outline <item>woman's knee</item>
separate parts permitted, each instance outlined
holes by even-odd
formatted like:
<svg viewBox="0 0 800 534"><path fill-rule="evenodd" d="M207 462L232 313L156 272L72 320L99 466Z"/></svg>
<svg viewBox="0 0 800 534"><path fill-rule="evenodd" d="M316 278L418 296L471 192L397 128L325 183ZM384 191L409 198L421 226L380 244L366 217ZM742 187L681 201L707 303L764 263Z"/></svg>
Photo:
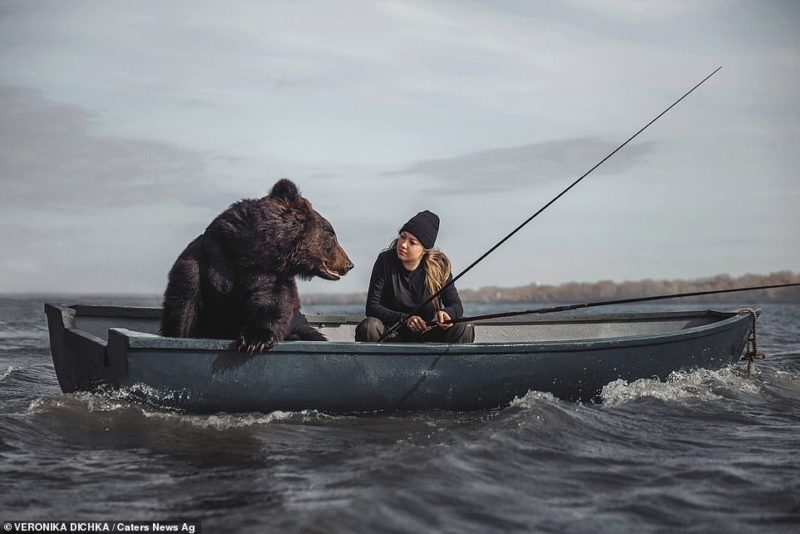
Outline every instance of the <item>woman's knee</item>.
<svg viewBox="0 0 800 534"><path fill-rule="evenodd" d="M447 342L452 343L470 343L474 342L475 334L473 325L468 323L457 323L447 331Z"/></svg>
<svg viewBox="0 0 800 534"><path fill-rule="evenodd" d="M359 323L356 328L355 337L355 341L375 342L379 340L385 329L384 323L378 319L373 317L367 317Z"/></svg>

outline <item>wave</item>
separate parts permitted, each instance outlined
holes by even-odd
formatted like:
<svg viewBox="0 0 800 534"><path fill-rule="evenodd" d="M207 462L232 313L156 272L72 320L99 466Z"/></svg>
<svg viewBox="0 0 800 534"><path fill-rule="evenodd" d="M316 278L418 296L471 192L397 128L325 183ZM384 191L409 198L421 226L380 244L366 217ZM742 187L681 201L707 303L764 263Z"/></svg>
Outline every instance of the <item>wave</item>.
<svg viewBox="0 0 800 534"><path fill-rule="evenodd" d="M0 374L0 381L1 381L8 377L11 373L20 369L20 368L16 367L13 365L9 365L6 370L1 373Z"/></svg>
<svg viewBox="0 0 800 534"><path fill-rule="evenodd" d="M556 403L560 401L555 396L548 392L544 392L531 390L528 393L521 397L516 397L509 403L509 407L514 407L526 409L530 409L538 407L544 404Z"/></svg>
<svg viewBox="0 0 800 534"><path fill-rule="evenodd" d="M158 421L173 424L184 425L207 430L222 431L238 428L253 427L278 423L311 424L330 421L338 421L352 418L352 416L329 415L316 410L286 411L275 411L268 413L223 413L199 415L181 413L180 411L157 408L141 402L143 386L100 393L81 392L46 398L39 398L32 401L27 409L30 414L51 414L57 412L68 412L78 417L90 414L105 414L140 417L144 420ZM172 392L167 393L153 391L149 393L151 401L154 397L172 396Z"/></svg>
<svg viewBox="0 0 800 534"><path fill-rule="evenodd" d="M729 367L719 370L710 370L702 369L672 372L665 381L655 378L643 378L631 382L621 379L611 382L603 387L600 397L602 404L608 406L622 405L643 398L651 398L671 402L686 402L720 400L737 393L756 394L761 393L764 382L758 368L749 376L739 368ZM531 390L521 397L515 397L507 406L525 409L533 409L562 402L550 393ZM800 380L792 374L783 371L769 373L789 383Z"/></svg>
<svg viewBox="0 0 800 534"><path fill-rule="evenodd" d="M282 411L278 410L266 414L260 413L228 414L223 413L208 415L190 415L165 412L147 411L142 410L142 414L147 418L162 419L168 421L176 421L183 424L187 424L204 429L222 431L231 429L266 425L274 423L294 423L305 424L344 419L344 416L333 416L314 410L304 410L297 412Z"/></svg>
<svg viewBox="0 0 800 534"><path fill-rule="evenodd" d="M610 383L603 387L601 394L602 402L607 405L618 405L625 404L637 399L647 397L667 401L676 401L680 402L700 400L704 401L724 399L724 392L759 393L760 386L753 376L749 376L736 368L731 367L718 370L707 370L703 369L672 372L664 382L656 378L640 379L630 382L620 379Z"/></svg>
<svg viewBox="0 0 800 534"><path fill-rule="evenodd" d="M48 335L48 331L46 326L36 325L32 325L20 328L18 327L10 327L6 325L2 325L0 328L0 340L15 339L25 339L38 340L47 339Z"/></svg>

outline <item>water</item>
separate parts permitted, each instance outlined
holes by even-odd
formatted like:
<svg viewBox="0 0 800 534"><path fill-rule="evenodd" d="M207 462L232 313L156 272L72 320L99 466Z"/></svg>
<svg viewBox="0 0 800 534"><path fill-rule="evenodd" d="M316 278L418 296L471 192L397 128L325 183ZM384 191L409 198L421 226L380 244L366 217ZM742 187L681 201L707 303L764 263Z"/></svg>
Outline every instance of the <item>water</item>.
<svg viewBox="0 0 800 534"><path fill-rule="evenodd" d="M602 405L562 402L545 393L533 392L501 409L474 413L443 412L334 417L318 412L193 416L160 411L134 403L124 391L112 396L61 394L51 362L42 304L45 299L3 299L0 303L0 520L201 520L203 532L666 532L797 532L800 527L800 305L765 305L759 324L759 348L769 355L749 377L739 368L675 374L665 383L648 380L607 385ZM156 305L157 299L105 299L121 304ZM104 299L70 298L76 302L100 302Z"/></svg>

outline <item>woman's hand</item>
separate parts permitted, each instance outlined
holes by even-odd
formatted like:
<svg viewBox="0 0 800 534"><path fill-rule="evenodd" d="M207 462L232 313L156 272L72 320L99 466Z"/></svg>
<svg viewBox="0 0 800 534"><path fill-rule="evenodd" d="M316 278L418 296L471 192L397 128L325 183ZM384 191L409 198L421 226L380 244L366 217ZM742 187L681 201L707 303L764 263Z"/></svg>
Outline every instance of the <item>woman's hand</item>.
<svg viewBox="0 0 800 534"><path fill-rule="evenodd" d="M407 320L406 324L409 330L417 333L424 332L430 329L425 321L420 317L415 315L411 317Z"/></svg>
<svg viewBox="0 0 800 534"><path fill-rule="evenodd" d="M448 323L451 319L448 313L442 310L436 312L436 320L439 324L437 325L444 330L446 330L452 327L454 323Z"/></svg>

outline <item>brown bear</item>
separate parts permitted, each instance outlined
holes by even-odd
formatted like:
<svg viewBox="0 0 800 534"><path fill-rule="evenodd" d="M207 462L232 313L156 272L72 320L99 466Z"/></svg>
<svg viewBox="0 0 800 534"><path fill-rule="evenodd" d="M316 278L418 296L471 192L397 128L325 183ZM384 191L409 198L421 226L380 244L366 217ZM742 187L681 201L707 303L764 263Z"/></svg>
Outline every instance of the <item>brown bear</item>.
<svg viewBox="0 0 800 534"><path fill-rule="evenodd" d="M294 276L309 279L316 276L335 281L352 269L353 265L339 243L332 225L313 209L309 201L301 196L295 184L284 178L275 184L267 196L259 199L244 199L233 204L213 220L202 235L193 240L179 256L169 273L164 299L161 332L162 336L236 339L238 351L251 353L269 350L278 340L325 340L324 336L308 324L299 312L300 304Z"/></svg>

